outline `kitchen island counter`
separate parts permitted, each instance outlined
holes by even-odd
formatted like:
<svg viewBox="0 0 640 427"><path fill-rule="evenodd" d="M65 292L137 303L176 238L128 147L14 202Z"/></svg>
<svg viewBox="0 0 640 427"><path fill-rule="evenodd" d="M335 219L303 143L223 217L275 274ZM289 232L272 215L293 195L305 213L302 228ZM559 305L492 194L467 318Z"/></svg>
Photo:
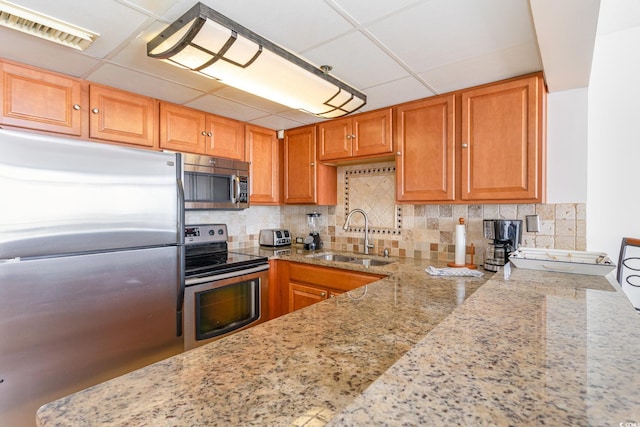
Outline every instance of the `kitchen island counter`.
<svg viewBox="0 0 640 427"><path fill-rule="evenodd" d="M431 262L400 258L396 263L368 271L390 275L382 280L157 363L43 406L36 417L40 426L127 425L300 425L309 420L336 425L409 424L443 425L521 423L556 425L601 425L640 420L639 373L627 364L640 352L640 320L624 296L606 278L516 270L509 281L499 277L431 277L423 271ZM283 258L327 265L295 253ZM347 266L332 264L336 267L362 270L362 266Z"/></svg>

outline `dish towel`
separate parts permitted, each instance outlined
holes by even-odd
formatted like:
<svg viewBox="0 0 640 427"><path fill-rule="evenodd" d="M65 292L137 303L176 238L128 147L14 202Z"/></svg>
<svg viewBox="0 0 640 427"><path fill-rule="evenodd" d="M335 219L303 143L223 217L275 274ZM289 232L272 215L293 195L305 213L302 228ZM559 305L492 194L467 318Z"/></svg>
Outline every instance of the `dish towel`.
<svg viewBox="0 0 640 427"><path fill-rule="evenodd" d="M480 271L466 268L437 268L430 266L425 270L429 275L438 276L464 276L481 277L484 273Z"/></svg>

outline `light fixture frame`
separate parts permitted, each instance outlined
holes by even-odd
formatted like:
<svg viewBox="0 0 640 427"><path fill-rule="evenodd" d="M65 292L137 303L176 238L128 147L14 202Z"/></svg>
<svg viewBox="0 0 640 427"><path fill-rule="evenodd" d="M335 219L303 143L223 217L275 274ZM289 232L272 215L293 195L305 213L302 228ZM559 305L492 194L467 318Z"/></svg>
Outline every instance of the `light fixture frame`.
<svg viewBox="0 0 640 427"><path fill-rule="evenodd" d="M318 117L332 118L344 116L360 109L366 104L367 99L365 94L329 74L326 70L332 68L327 66L316 66L252 31L200 2L199 2L155 37L147 43L147 56L154 58L168 60L174 55L183 50L197 35L208 19L213 21L238 34L255 43L259 46L259 50L250 60L243 64L238 64L223 57L225 53L232 43L226 45L218 52L207 52L213 55L214 59L195 69L191 69L176 62L180 66L196 72L210 65L218 60L222 60L242 68L247 68L258 58L263 48L294 64L300 68L334 85L338 90L332 98L323 102L333 109L325 113L317 114L304 111ZM158 54L151 53L156 48L195 19L197 20L186 33L179 42L170 49ZM338 106L327 104L340 94L340 89L352 95L350 99ZM350 111L341 108L350 102L355 96L364 102L354 109ZM343 111L345 114L325 116L324 115L337 110Z"/></svg>

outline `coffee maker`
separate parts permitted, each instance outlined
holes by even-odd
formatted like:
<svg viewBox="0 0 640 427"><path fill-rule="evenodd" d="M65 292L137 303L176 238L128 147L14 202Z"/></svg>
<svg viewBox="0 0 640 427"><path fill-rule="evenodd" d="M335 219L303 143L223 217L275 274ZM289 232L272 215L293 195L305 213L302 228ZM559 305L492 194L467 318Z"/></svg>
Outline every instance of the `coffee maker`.
<svg viewBox="0 0 640 427"><path fill-rule="evenodd" d="M320 237L320 218L321 214L317 212L307 213L307 221L309 229L309 234L304 240L304 250L317 250L322 249L323 243Z"/></svg>
<svg viewBox="0 0 640 427"><path fill-rule="evenodd" d="M491 240L488 244L485 254L484 269L490 271L496 272L508 262L509 254L517 249L521 243L522 237L522 220L484 220L483 225L484 237Z"/></svg>

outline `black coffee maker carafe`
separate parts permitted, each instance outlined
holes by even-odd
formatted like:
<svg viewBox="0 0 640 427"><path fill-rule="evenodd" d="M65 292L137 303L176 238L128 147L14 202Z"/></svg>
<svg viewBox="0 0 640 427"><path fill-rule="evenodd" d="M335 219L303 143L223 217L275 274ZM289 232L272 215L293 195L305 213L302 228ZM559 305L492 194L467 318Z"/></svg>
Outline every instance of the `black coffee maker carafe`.
<svg viewBox="0 0 640 427"><path fill-rule="evenodd" d="M508 262L509 254L517 249L521 243L522 237L522 220L484 220L483 225L484 237L491 240L485 252L484 270L497 272Z"/></svg>
<svg viewBox="0 0 640 427"><path fill-rule="evenodd" d="M317 250L322 249L323 243L320 237L320 218L321 214L317 212L307 213L307 221L309 229L309 234L304 240L304 250Z"/></svg>

